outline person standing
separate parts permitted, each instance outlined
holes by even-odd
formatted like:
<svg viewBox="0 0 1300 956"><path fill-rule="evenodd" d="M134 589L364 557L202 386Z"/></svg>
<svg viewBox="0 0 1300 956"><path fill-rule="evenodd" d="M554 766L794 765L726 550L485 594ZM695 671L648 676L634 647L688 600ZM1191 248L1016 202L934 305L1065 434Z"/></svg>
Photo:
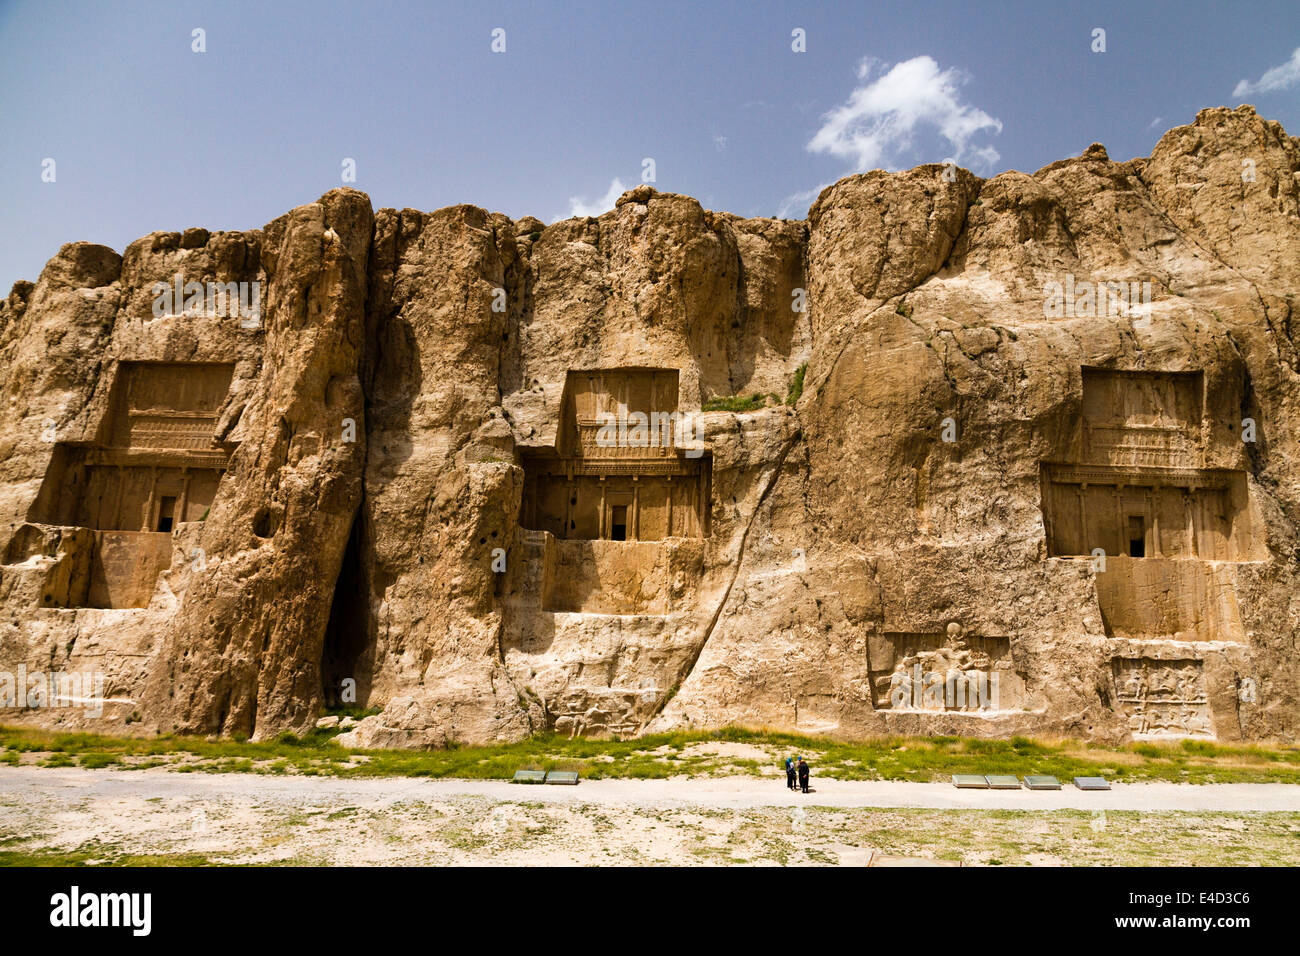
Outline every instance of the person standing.
<svg viewBox="0 0 1300 956"><path fill-rule="evenodd" d="M800 787L803 793L808 793L809 789L810 768L801 756L797 766L797 773Z"/></svg>
<svg viewBox="0 0 1300 956"><path fill-rule="evenodd" d="M796 789L796 768L794 758L787 757L785 761L785 765L787 777L787 787L792 791Z"/></svg>

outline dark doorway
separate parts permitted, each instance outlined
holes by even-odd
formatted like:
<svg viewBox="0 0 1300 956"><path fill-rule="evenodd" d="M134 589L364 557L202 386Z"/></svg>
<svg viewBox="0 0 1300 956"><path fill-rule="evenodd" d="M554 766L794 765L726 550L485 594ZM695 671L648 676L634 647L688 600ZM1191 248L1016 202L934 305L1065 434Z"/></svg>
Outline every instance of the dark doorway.
<svg viewBox="0 0 1300 956"><path fill-rule="evenodd" d="M359 512L354 520L337 580L322 649L321 669L322 697L327 708L353 707L364 708L368 700L372 677L374 648L369 616L369 588L362 555L367 547L363 516Z"/></svg>
<svg viewBox="0 0 1300 956"><path fill-rule="evenodd" d="M1129 526L1129 556L1136 558L1145 558L1145 520L1143 516L1130 516L1128 520Z"/></svg>
<svg viewBox="0 0 1300 956"><path fill-rule="evenodd" d="M612 506L612 513L611 539L619 541L627 540L627 506Z"/></svg>
<svg viewBox="0 0 1300 956"><path fill-rule="evenodd" d="M169 533L172 531L175 517L175 510L176 498L172 496L165 496L161 498L156 531Z"/></svg>

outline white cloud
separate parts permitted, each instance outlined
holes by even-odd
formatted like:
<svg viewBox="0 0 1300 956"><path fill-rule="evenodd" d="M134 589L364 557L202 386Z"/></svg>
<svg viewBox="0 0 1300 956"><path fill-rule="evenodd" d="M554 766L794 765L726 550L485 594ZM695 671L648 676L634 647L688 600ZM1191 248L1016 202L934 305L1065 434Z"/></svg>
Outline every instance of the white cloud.
<svg viewBox="0 0 1300 956"><path fill-rule="evenodd" d="M569 217L595 217L614 208L614 203L628 187L618 178L614 177L605 195L595 201L588 203L581 197L570 197L569 202L570 206Z"/></svg>
<svg viewBox="0 0 1300 956"><path fill-rule="evenodd" d="M1158 127L1162 122L1163 118L1157 115L1148 125L1147 129L1153 129Z"/></svg>
<svg viewBox="0 0 1300 956"><path fill-rule="evenodd" d="M1270 93L1288 89L1300 83L1300 46L1292 54L1291 58L1281 65L1268 69L1256 83L1243 79L1237 84L1232 95L1238 97L1263 93Z"/></svg>
<svg viewBox="0 0 1300 956"><path fill-rule="evenodd" d="M1000 158L1000 153L992 146L972 147L966 151L967 161L970 165L987 169L993 167ZM955 156L945 158L944 162L950 161L956 164L960 164L963 157L959 154Z"/></svg>
<svg viewBox="0 0 1300 956"><path fill-rule="evenodd" d="M968 78L958 69L941 69L932 57L923 55L889 67L874 58L864 58L857 67L857 77L865 83L853 90L846 103L825 114L823 124L807 145L808 151L829 154L849 161L857 172L879 167L895 168L913 148L917 131L930 127L952 148L954 161L961 162L965 156L989 167L1001 157L990 145L971 147L970 140L981 133L1000 134L1003 123L984 111L961 101L959 88Z"/></svg>
<svg viewBox="0 0 1300 956"><path fill-rule="evenodd" d="M858 63L855 69L856 76L861 80L866 80L873 72L882 71L890 64L876 57L868 55L863 57Z"/></svg>
<svg viewBox="0 0 1300 956"><path fill-rule="evenodd" d="M811 203L830 183L824 183L812 189L796 192L784 198L779 205L776 215L777 218L804 218ZM798 216L792 216L796 211Z"/></svg>
<svg viewBox="0 0 1300 956"><path fill-rule="evenodd" d="M725 150L728 142L728 137L721 135L714 135L712 138L714 144L718 151Z"/></svg>

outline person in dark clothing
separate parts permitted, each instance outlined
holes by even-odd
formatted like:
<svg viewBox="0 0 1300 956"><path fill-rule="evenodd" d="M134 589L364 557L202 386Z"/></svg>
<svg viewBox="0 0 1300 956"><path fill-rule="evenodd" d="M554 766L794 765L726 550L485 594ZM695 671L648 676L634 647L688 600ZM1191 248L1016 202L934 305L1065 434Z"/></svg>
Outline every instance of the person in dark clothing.
<svg viewBox="0 0 1300 956"><path fill-rule="evenodd" d="M787 778L787 785L789 789L796 790L796 766L793 758L787 757L785 763Z"/></svg>
<svg viewBox="0 0 1300 956"><path fill-rule="evenodd" d="M800 787L803 793L808 793L809 789L810 768L804 760L800 757L797 767L797 774Z"/></svg>

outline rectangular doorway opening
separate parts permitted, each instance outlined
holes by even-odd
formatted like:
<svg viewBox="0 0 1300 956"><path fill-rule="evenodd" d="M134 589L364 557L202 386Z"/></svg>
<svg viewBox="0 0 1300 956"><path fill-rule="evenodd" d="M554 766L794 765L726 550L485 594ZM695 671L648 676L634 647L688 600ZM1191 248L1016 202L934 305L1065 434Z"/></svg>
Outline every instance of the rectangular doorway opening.
<svg viewBox="0 0 1300 956"><path fill-rule="evenodd" d="M156 531L170 533L173 529L176 499L174 496L163 496L160 500Z"/></svg>
<svg viewBox="0 0 1300 956"><path fill-rule="evenodd" d="M611 540L622 541L627 540L627 506L612 506Z"/></svg>
<svg viewBox="0 0 1300 956"><path fill-rule="evenodd" d="M1139 516L1129 516L1128 523L1129 529L1128 533L1129 543L1128 553L1131 558L1145 558L1145 517Z"/></svg>

